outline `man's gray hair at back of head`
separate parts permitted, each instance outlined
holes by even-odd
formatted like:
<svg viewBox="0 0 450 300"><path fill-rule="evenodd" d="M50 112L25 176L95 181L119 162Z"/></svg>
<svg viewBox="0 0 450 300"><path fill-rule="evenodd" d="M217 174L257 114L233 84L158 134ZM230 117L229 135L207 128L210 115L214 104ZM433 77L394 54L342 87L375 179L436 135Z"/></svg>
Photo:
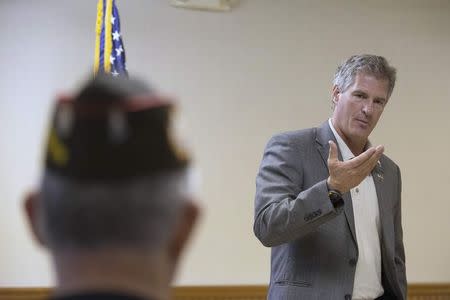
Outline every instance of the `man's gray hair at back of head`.
<svg viewBox="0 0 450 300"><path fill-rule="evenodd" d="M44 221L42 225L43 235L49 247L57 250L74 249L90 249L108 247L118 247L137 248L150 251L162 246L167 241L178 218L183 201L190 197L189 192L189 168L173 171L147 177L136 178L129 181L119 182L115 185L108 183L85 183L81 184L48 172L44 175L41 192Z"/></svg>
<svg viewBox="0 0 450 300"><path fill-rule="evenodd" d="M395 86L396 76L396 69L388 64L387 60L383 57L374 55L364 54L362 55L353 55L337 68L334 78L333 83L338 87L340 92L344 92L353 84L358 73L362 73L376 77L377 79L388 80L388 99L391 95Z"/></svg>

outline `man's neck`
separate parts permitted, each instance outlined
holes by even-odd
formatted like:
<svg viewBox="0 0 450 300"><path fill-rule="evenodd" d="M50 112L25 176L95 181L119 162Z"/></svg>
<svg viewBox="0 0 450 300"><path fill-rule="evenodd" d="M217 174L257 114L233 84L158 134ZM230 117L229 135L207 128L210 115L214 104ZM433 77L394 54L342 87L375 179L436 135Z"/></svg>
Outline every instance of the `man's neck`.
<svg viewBox="0 0 450 300"><path fill-rule="evenodd" d="M353 154L355 156L357 156L363 152L368 142L368 140L352 139L348 137L340 130L339 126L336 126L335 121L331 117L331 122L335 130L342 139Z"/></svg>
<svg viewBox="0 0 450 300"><path fill-rule="evenodd" d="M93 253L92 251L83 253L77 252L59 254L54 257L54 261L57 275L57 286L55 289L55 295L59 296L85 292L114 292L137 296L147 299L165 300L170 298L170 284L172 273L167 263L167 258L160 255L151 255L133 252L112 250Z"/></svg>
<svg viewBox="0 0 450 300"><path fill-rule="evenodd" d="M342 137L344 141L355 156L357 156L361 154L364 150L365 147L367 143L367 141L355 141L347 138L342 134L338 132L338 134Z"/></svg>

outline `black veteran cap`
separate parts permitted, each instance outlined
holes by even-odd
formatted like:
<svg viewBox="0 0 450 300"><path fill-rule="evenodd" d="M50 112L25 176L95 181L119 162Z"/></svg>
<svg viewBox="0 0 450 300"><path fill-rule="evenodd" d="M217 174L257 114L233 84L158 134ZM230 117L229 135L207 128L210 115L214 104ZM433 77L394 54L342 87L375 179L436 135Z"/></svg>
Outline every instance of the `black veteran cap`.
<svg viewBox="0 0 450 300"><path fill-rule="evenodd" d="M86 84L75 98L61 98L56 102L51 123L46 152L45 162L47 170L59 175L81 181L97 181L130 179L134 177L151 175L158 172L162 172L185 167L188 163L188 158L181 146L177 145L171 131L171 113L173 109L173 103L168 99L157 95L143 83L134 79L116 78L104 76L99 76Z"/></svg>

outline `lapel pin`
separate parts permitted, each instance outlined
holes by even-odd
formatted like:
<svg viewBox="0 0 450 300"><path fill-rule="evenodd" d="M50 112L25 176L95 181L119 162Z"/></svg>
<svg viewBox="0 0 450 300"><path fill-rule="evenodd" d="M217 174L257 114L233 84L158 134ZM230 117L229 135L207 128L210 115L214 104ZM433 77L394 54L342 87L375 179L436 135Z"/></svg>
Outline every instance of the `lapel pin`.
<svg viewBox="0 0 450 300"><path fill-rule="evenodd" d="M380 181L383 181L384 178L382 173L376 173L377 176Z"/></svg>

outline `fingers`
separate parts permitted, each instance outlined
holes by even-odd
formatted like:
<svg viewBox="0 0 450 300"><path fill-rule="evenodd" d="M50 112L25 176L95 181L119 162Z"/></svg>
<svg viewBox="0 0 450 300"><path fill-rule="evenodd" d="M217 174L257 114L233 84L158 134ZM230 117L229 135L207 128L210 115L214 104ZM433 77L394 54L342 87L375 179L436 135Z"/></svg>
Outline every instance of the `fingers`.
<svg viewBox="0 0 450 300"><path fill-rule="evenodd" d="M384 151L384 146L383 145L379 145L374 149L378 152L378 151L382 151L381 152L380 156Z"/></svg>
<svg viewBox="0 0 450 300"><path fill-rule="evenodd" d="M371 147L362 153L351 160L349 162L349 166L355 168L368 163L370 164L374 159L375 163L380 158L384 151L384 146L380 145L376 147Z"/></svg>
<svg viewBox="0 0 450 300"><path fill-rule="evenodd" d="M330 139L329 144L330 148L329 152L328 161L329 163L338 160L338 153L336 144L332 141Z"/></svg>
<svg viewBox="0 0 450 300"><path fill-rule="evenodd" d="M348 161L350 167L354 168L358 167L363 164L370 160L370 158L374 155L376 151L374 147L371 147L359 155Z"/></svg>
<svg viewBox="0 0 450 300"><path fill-rule="evenodd" d="M372 166L371 169L375 166L377 162L380 158L384 151L384 146L380 145L373 149L375 150L372 156L367 160L367 164L371 165Z"/></svg>
<svg viewBox="0 0 450 300"><path fill-rule="evenodd" d="M373 168L383 153L384 151L384 145L380 145L376 147L371 147L359 155L348 161L345 163L351 168L357 168L359 167L364 168L373 164ZM336 144L331 140L329 141L330 151L329 149L328 163L338 161L338 152Z"/></svg>
<svg viewBox="0 0 450 300"><path fill-rule="evenodd" d="M378 161L383 153L384 149L384 147L380 145L375 148L374 147L375 152L373 152L372 156L371 156L365 161L356 168L363 173L363 174L368 175L373 169L376 165Z"/></svg>

